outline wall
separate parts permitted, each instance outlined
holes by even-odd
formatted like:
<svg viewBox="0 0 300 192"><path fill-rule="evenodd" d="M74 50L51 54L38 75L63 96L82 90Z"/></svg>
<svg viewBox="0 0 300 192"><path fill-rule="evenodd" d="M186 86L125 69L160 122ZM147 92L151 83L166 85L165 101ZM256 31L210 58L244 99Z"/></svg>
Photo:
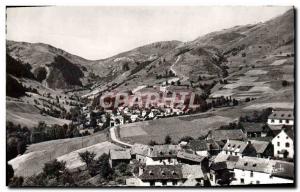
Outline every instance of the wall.
<svg viewBox="0 0 300 192"><path fill-rule="evenodd" d="M289 123L286 123L286 120L282 120L281 124L279 119L274 119L274 121L273 123L271 119L268 119L268 124L271 125L293 125L294 123L294 121L293 120L289 120Z"/></svg>
<svg viewBox="0 0 300 192"><path fill-rule="evenodd" d="M245 170L245 171L238 169L234 169L235 176L236 180L231 183L231 185L241 185L258 184L272 184L289 183L293 183L293 180L286 179L277 177L270 177L270 174L266 173L257 172L253 172L253 177L250 176L251 171ZM241 179L244 179L244 184L242 182L241 184ZM259 183L256 182L259 181Z"/></svg>
<svg viewBox="0 0 300 192"><path fill-rule="evenodd" d="M293 158L294 156L294 149L293 140L287 136L287 134L283 131L282 131L277 135L276 136L272 141L273 147L274 145L274 157L278 157L283 158L283 154L278 154L278 151L285 150L287 150L289 153L287 157L289 158ZM291 144L290 145L289 147L285 147L285 145L287 142ZM280 144L280 146L277 145L278 141Z"/></svg>

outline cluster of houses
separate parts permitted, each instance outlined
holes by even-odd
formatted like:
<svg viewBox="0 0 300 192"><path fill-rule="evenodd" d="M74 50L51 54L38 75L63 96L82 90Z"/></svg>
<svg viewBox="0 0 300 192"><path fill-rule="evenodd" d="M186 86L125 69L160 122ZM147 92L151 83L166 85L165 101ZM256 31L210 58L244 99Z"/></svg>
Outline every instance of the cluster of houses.
<svg viewBox="0 0 300 192"><path fill-rule="evenodd" d="M256 127L251 124L245 123L243 130L239 129L219 129L211 131L204 139L196 139L188 141L182 141L178 144L174 144L156 145L152 146L141 144L135 144L130 148L114 150L110 150L110 165L114 167L121 163L134 164L138 169L131 177L126 179L126 186L209 186L232 185L269 184L289 184L294 183L294 145L293 116L291 111L274 110L267 123L275 121L278 116L284 122L279 125L281 129L268 129L264 126ZM289 121L287 121L282 117L287 117Z"/></svg>

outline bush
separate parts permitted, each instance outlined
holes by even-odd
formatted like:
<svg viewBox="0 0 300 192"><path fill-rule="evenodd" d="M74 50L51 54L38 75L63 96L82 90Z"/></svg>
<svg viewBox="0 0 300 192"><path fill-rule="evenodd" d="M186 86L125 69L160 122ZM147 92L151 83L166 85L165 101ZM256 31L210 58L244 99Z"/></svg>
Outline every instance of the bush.
<svg viewBox="0 0 300 192"><path fill-rule="evenodd" d="M172 139L168 134L165 138L165 144L171 144L172 143Z"/></svg>
<svg viewBox="0 0 300 192"><path fill-rule="evenodd" d="M285 87L289 85L289 82L285 80L282 81L282 86Z"/></svg>

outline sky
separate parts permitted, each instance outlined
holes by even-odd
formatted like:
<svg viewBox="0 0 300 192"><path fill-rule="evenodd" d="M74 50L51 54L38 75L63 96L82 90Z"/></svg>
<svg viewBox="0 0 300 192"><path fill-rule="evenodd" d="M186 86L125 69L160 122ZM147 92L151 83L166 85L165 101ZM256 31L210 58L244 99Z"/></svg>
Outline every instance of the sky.
<svg viewBox="0 0 300 192"><path fill-rule="evenodd" d="M21 41L35 43L40 42L49 44L84 58L94 60L103 59L134 48L158 41L176 40L183 41L191 41L202 35L215 31L220 30L238 25L253 24L265 21L282 14L292 7L267 6L255 7L244 6L236 7L203 7L197 6L183 7L132 7L128 6L124 7L61 7L43 7L7 8L7 19L6 23L8 40Z"/></svg>

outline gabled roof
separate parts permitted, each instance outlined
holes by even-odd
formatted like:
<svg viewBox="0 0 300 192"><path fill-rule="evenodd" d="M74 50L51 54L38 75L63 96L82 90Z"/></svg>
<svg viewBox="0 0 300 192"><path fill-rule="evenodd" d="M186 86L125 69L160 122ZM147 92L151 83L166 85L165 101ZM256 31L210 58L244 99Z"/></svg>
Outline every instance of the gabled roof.
<svg viewBox="0 0 300 192"><path fill-rule="evenodd" d="M274 110L271 115L270 114L268 118L271 119L276 119L289 120L293 120L294 118L293 110Z"/></svg>
<svg viewBox="0 0 300 192"><path fill-rule="evenodd" d="M188 145L193 151L204 151L208 150L207 143L205 140L200 140L196 139L198 140L191 140Z"/></svg>
<svg viewBox="0 0 300 192"><path fill-rule="evenodd" d="M135 143L132 147L131 150L131 154L134 155L138 154L140 155L147 156L150 148L150 146L142 144Z"/></svg>
<svg viewBox="0 0 300 192"><path fill-rule="evenodd" d="M167 157L165 158L172 157L176 157L179 150L181 149L180 146L176 145L155 145L152 147L150 147L150 157L154 158L157 157Z"/></svg>
<svg viewBox="0 0 300 192"><path fill-rule="evenodd" d="M263 129L264 125L264 123L252 123L244 122L246 123L242 123L243 129L247 132L249 133L254 132L260 132L267 131Z"/></svg>
<svg viewBox="0 0 300 192"><path fill-rule="evenodd" d="M254 148L255 148L256 152L260 154L264 153L268 146L269 146L270 142L266 141L251 140L251 143Z"/></svg>
<svg viewBox="0 0 300 192"><path fill-rule="evenodd" d="M248 145L248 143L243 141L233 140L228 140L224 147L223 148L224 151L229 151L234 152L243 153L246 148Z"/></svg>
<svg viewBox="0 0 300 192"><path fill-rule="evenodd" d="M211 164L210 169L215 171L227 169L227 165L225 161L221 162L219 162L213 163Z"/></svg>
<svg viewBox="0 0 300 192"><path fill-rule="evenodd" d="M260 158L254 157L249 157L245 156L245 157L239 159L235 166L236 169L246 170L251 171L267 173L271 173L273 169L272 166L273 165L269 159Z"/></svg>
<svg viewBox="0 0 300 192"><path fill-rule="evenodd" d="M272 175L275 176L284 178L293 179L294 179L294 163L289 162L277 161L275 164L274 168L272 172Z"/></svg>
<svg viewBox="0 0 300 192"><path fill-rule="evenodd" d="M187 179L190 178L198 178L196 179L204 178L203 170L202 169L201 165L193 165L183 164L182 167L182 172L183 178Z"/></svg>
<svg viewBox="0 0 300 192"><path fill-rule="evenodd" d="M176 180L183 179L182 169L181 165L149 165L145 167L143 173L138 177L142 180Z"/></svg>
<svg viewBox="0 0 300 192"><path fill-rule="evenodd" d="M224 165L218 163L222 163L226 165L226 169L234 169L236 163L239 159L239 156L231 156L233 155L219 153L215 158L216 159L214 159L212 164L217 164L213 166L217 166L218 168L218 169L222 169L224 168L222 166L224 166ZM222 167L223 168L218 167L219 166L221 166ZM215 170L217 170L217 169L216 167Z"/></svg>
<svg viewBox="0 0 300 192"><path fill-rule="evenodd" d="M241 129L230 129L226 130L218 129L216 130L212 130L209 135L212 137L208 139L212 139L216 141L231 139L234 140L241 140L245 139L245 135Z"/></svg>
<svg viewBox="0 0 300 192"><path fill-rule="evenodd" d="M190 153L183 151L179 151L177 155L177 158L185 159L187 160L196 162L200 163L207 157L197 155L192 153Z"/></svg>
<svg viewBox="0 0 300 192"><path fill-rule="evenodd" d="M283 129L286 134L293 140L294 140L294 130L292 126L284 126Z"/></svg>
<svg viewBox="0 0 300 192"><path fill-rule="evenodd" d="M110 150L110 158L113 160L126 159L128 159L126 160L131 159L130 150L120 149L114 149Z"/></svg>

